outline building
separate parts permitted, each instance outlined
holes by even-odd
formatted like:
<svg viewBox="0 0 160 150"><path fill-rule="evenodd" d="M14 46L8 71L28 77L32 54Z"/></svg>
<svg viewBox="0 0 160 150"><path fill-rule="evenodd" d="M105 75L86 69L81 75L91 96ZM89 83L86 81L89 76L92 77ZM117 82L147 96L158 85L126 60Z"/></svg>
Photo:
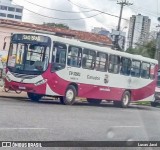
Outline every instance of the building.
<svg viewBox="0 0 160 150"><path fill-rule="evenodd" d="M12 2L12 0L0 0L0 18L3 19L8 19L13 20L22 21L23 13L23 7L18 5L14 5L10 2Z"/></svg>
<svg viewBox="0 0 160 150"><path fill-rule="evenodd" d="M5 42L7 43L6 48L6 50L8 50L11 33L18 32L35 32L51 34L63 37L69 38L73 38L76 40L82 41L88 43L94 44L96 45L107 46L111 47L112 45L112 40L108 37L103 35L93 34L95 33L86 32L75 30L65 29L63 28L51 27L43 25L29 23L16 21L5 19L0 19L0 50L3 50L4 41Z"/></svg>
<svg viewBox="0 0 160 150"><path fill-rule="evenodd" d="M148 40L149 34L150 29L151 21L148 16L143 16L140 14L136 15L133 15L130 19L129 29L128 34L128 47L130 47L134 48L138 45L142 45Z"/></svg>
<svg viewBox="0 0 160 150"><path fill-rule="evenodd" d="M126 34L126 32L120 31L119 31L112 29L111 36L111 40L112 38L113 43L115 43L116 37L117 35L118 37L118 43L119 47L121 50L125 50Z"/></svg>
<svg viewBox="0 0 160 150"><path fill-rule="evenodd" d="M111 35L109 31L104 28L100 27L102 28L97 27L93 27L95 28L90 31L93 33L104 35L110 37Z"/></svg>

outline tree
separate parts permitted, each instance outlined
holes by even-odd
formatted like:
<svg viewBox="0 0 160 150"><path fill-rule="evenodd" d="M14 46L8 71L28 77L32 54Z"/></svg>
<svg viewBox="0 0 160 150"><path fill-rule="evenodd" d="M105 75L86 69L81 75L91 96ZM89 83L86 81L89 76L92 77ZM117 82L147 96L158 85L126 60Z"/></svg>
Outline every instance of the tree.
<svg viewBox="0 0 160 150"><path fill-rule="evenodd" d="M151 58L155 58L156 48L156 40L153 40L143 45L138 45L138 43L136 48L128 48L126 52L129 53L138 55L142 55L142 56Z"/></svg>
<svg viewBox="0 0 160 150"><path fill-rule="evenodd" d="M61 23L43 23L43 25L51 27L56 27L60 28L69 29L69 26Z"/></svg>

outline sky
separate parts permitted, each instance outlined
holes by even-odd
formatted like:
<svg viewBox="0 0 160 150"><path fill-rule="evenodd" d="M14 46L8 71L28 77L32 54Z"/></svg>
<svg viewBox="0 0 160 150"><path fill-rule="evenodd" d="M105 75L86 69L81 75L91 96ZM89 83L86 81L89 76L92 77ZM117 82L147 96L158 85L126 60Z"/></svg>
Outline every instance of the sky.
<svg viewBox="0 0 160 150"><path fill-rule="evenodd" d="M23 6L24 6L24 12L23 21L28 22L42 24L45 22L49 22L62 23L67 25L72 29L78 30L89 31L95 27L101 27L105 28L110 31L112 30L110 29L116 29L118 24L118 18L104 14L100 14L100 12L96 11L95 10L95 9L118 16L119 16L120 10L120 5L118 5L116 0L86 0L82 2L82 0L28 0L13 0L13 4L17 4ZM157 30L156 27L160 22L157 21L157 17L160 16L160 0L130 0L128 1L134 4L131 6L125 6L123 10L123 18L125 18L129 20L132 15L143 14L141 15L148 16L152 21L151 30ZM38 5L49 8L72 12L76 12L78 13L74 13L60 12L51 10L39 7L29 3L26 1L29 1ZM121 30L127 30L126 25L128 28L129 24L129 21L123 20L122 21L121 26ZM32 12L38 13L47 16L52 18L43 17L39 15L35 14ZM80 20L58 20L61 19L79 19L84 18ZM91 18L87 18L92 16L94 15L98 15L96 16ZM55 18L60 18L58 19L53 19ZM83 9L81 8L79 7L83 7Z"/></svg>

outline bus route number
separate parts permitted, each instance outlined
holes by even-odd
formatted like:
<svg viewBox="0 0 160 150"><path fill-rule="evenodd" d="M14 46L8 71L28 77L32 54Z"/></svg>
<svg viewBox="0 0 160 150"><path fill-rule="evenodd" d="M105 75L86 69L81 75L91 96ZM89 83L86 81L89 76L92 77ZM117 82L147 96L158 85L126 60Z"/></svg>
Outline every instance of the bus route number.
<svg viewBox="0 0 160 150"><path fill-rule="evenodd" d="M40 37L39 36L27 35L23 35L23 40L36 41L40 41Z"/></svg>

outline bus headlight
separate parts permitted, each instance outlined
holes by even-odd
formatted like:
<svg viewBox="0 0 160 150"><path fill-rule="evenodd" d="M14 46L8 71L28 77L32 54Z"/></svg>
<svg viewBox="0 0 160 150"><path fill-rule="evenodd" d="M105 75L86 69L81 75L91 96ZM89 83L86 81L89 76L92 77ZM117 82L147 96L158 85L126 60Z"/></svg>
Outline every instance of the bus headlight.
<svg viewBox="0 0 160 150"><path fill-rule="evenodd" d="M44 80L41 80L36 83L35 82L35 86L38 86L43 84L47 82L47 79L42 79Z"/></svg>
<svg viewBox="0 0 160 150"><path fill-rule="evenodd" d="M11 78L10 80L9 76L6 76L6 80L9 82L11 82Z"/></svg>

